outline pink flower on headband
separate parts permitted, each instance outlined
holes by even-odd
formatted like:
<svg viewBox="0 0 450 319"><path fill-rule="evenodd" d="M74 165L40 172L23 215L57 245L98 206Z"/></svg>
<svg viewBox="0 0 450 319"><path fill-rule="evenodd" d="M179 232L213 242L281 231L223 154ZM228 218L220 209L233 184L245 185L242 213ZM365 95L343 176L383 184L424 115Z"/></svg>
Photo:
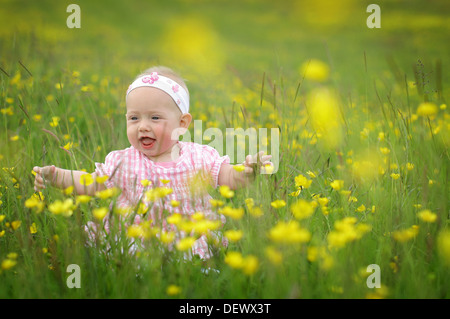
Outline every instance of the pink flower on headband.
<svg viewBox="0 0 450 319"><path fill-rule="evenodd" d="M172 89L174 93L177 93L179 89L179 85L175 84L177 85L172 86Z"/></svg>
<svg viewBox="0 0 450 319"><path fill-rule="evenodd" d="M144 83L148 83L152 84L159 79L157 72L153 72L149 75L151 76L147 76L143 78L142 77L142 82Z"/></svg>

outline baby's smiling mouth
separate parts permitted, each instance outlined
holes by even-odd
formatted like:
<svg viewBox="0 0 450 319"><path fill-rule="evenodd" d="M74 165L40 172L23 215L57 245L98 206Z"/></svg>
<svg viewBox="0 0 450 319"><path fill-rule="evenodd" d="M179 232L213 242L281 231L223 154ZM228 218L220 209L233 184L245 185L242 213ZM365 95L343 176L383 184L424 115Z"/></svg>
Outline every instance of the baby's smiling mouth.
<svg viewBox="0 0 450 319"><path fill-rule="evenodd" d="M151 148L156 140L152 138L148 137L142 137L139 139L141 144L144 148Z"/></svg>

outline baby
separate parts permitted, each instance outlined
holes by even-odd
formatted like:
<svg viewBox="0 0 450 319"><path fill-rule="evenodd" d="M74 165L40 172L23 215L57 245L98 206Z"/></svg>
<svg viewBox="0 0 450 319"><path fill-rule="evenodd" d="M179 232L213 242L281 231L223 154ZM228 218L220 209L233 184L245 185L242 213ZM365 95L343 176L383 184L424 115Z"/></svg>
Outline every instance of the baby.
<svg viewBox="0 0 450 319"><path fill-rule="evenodd" d="M127 136L131 146L123 150L113 151L106 156L105 163L95 163L97 169L91 174L95 182L96 177L109 176L105 183L93 183L88 186L80 184L80 177L86 173L81 171L67 170L53 166L35 167L35 191L41 190L47 184L64 189L73 185L77 194L92 195L107 188L118 187L121 191L116 204L121 207L133 207L144 201L148 190L155 187L166 187L173 191L161 201L152 201L148 219L164 220L163 211L190 216L197 212L202 212L205 217L211 219L221 218L214 213L210 202L211 196L206 192L192 192L192 181L198 176L208 181L213 188L227 184L232 190L247 185L254 175L255 165L271 165L270 155L265 155L261 152L254 156L248 155L243 164L244 170L233 169L228 156L222 156L212 147L195 143L179 141L179 136L188 129L192 119L189 109L189 92L183 79L172 70L166 67L158 66L146 70L129 86L126 96L126 106ZM192 252L203 258L209 258L209 253L206 236L202 235L194 244ZM164 222L164 228L173 230L174 226ZM140 223L142 215L137 215L133 223Z"/></svg>

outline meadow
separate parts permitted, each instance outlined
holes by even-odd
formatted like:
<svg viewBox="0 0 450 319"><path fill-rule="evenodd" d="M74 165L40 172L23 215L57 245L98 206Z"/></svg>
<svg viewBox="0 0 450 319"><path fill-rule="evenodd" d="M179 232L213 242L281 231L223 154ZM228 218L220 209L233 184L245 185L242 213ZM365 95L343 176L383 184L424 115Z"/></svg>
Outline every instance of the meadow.
<svg viewBox="0 0 450 319"><path fill-rule="evenodd" d="M73 1L0 1L0 118L0 298L317 298L431 298L446 299L450 297L449 160L450 129L448 103L450 82L448 64L449 4L445 1L377 1L381 9L381 29L369 29L366 24L368 1L220 1L185 0L169 1L76 1L81 9L81 28L67 28L67 6ZM127 213L114 208L117 192L101 192L92 197L80 197L71 189L48 188L35 193L32 167L48 165L91 172L112 151L128 147L125 118L125 91L138 73L153 65L166 65L178 71L188 81L193 119L202 121L202 132L196 132L191 124L191 136L200 136L204 145L215 141L202 133L208 128L279 129L279 164L274 174L256 174L253 184L233 192L223 188L209 189L216 210L228 220L220 233L230 241L227 248L210 241L213 257L207 260L186 259L191 241L173 244L171 234L161 232L157 221L125 228L122 217L146 213L138 207ZM164 219L191 233L190 239L218 229L199 213L190 217L166 215ZM89 221L101 226L107 216L112 221L114 233L89 246L84 227ZM228 155L247 154L250 146L244 135L237 137ZM80 288L70 288L72 270L69 265L79 265ZM165 201L165 185L153 187L154 200ZM140 237L146 247L130 254L129 244ZM270 152L275 141L270 134L259 141ZM371 265L378 265L379 287L369 285L377 281ZM204 185L193 183L193 190Z"/></svg>

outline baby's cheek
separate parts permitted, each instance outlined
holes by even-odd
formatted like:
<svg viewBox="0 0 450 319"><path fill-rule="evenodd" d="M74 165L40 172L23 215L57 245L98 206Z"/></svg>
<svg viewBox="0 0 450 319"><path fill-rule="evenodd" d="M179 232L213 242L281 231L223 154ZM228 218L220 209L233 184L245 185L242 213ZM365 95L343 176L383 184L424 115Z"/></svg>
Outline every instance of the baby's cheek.
<svg viewBox="0 0 450 319"><path fill-rule="evenodd" d="M136 146L137 141L137 137L136 137L134 132L131 130L127 130L127 137L130 144L134 146L135 144Z"/></svg>

